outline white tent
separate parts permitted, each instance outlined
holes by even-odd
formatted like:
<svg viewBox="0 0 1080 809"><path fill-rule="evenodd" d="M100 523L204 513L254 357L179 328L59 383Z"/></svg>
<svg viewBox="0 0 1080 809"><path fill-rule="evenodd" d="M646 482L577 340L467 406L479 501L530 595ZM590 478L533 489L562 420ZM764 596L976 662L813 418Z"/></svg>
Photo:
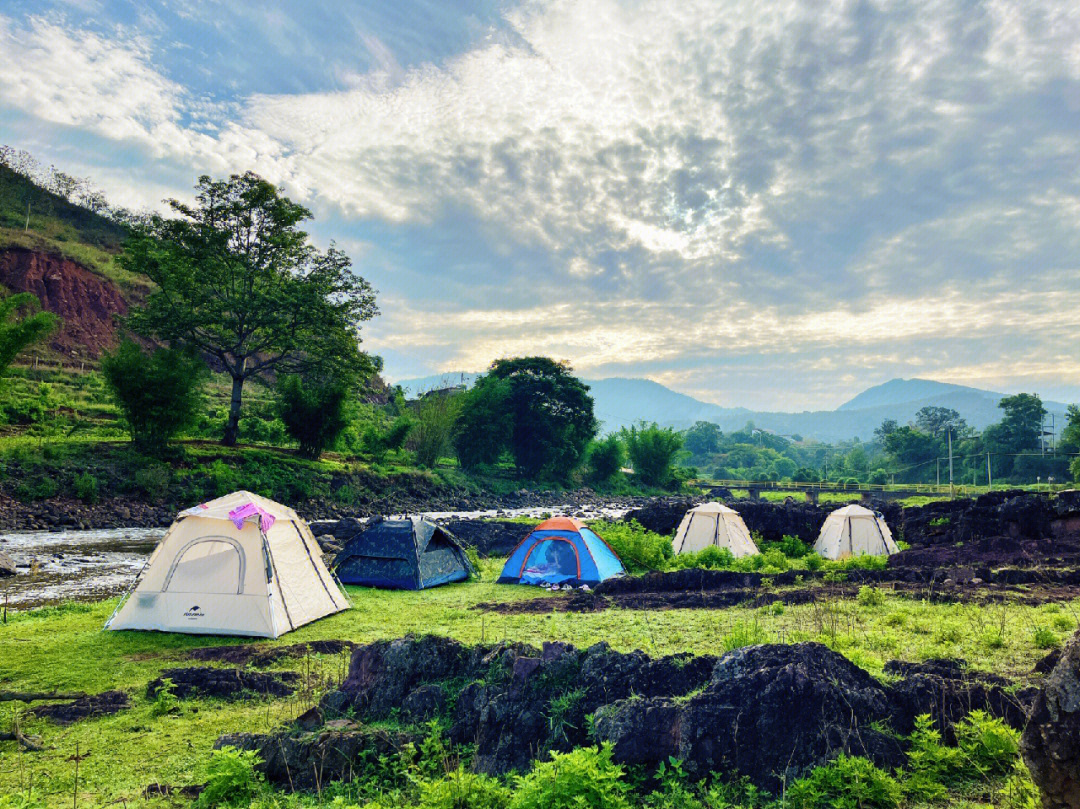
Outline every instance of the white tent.
<svg viewBox="0 0 1080 809"><path fill-rule="evenodd" d="M128 598L121 603L105 627L114 630L140 629L202 634L277 637L307 623L348 608L347 599L321 559L321 553L308 525L290 508L242 490L181 512L150 556Z"/></svg>
<svg viewBox="0 0 1080 809"><path fill-rule="evenodd" d="M711 546L729 549L736 558L757 554L759 551L741 517L735 510L715 502L709 502L691 509L684 515L673 540L673 547L676 554L697 552Z"/></svg>
<svg viewBox="0 0 1080 809"><path fill-rule="evenodd" d="M813 549L824 558L834 560L849 556L870 555L880 556L894 554L899 550L884 519L869 509L855 504L836 509L825 520Z"/></svg>

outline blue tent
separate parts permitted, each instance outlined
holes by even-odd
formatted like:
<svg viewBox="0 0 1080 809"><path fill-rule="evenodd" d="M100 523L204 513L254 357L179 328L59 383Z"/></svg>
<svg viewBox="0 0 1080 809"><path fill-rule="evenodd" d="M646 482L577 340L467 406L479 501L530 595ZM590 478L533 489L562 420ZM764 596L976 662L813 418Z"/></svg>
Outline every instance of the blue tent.
<svg viewBox="0 0 1080 809"><path fill-rule="evenodd" d="M418 590L466 579L473 569L464 550L453 535L440 527L419 517L400 520L379 520L349 541L336 557L334 567L341 583L392 589Z"/></svg>
<svg viewBox="0 0 1080 809"><path fill-rule="evenodd" d="M569 584L574 586L587 585L593 586L606 579L624 574L625 570L617 555L604 540L578 520L560 517L547 520L536 527L510 554L498 582L520 584Z"/></svg>

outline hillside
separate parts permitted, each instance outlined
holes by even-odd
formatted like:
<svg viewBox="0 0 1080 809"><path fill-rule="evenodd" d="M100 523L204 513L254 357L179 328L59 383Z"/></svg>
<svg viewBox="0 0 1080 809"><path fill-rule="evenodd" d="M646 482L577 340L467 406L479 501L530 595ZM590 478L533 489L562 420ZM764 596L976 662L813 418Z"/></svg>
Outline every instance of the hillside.
<svg viewBox="0 0 1080 809"><path fill-rule="evenodd" d="M46 346L49 352L68 359L93 360L116 341L115 317L126 313L130 302L145 294L147 280L123 272L114 261L126 235L124 226L64 199L0 164L0 286L11 292L29 292L37 296L45 309L61 316L63 325Z"/></svg>
<svg viewBox="0 0 1080 809"><path fill-rule="evenodd" d="M647 379L618 377L586 381L594 395L596 413L607 433L643 420L683 429L699 421L711 421L726 431L740 429L750 421L757 427L784 435L798 435L827 442L848 440L857 437L867 441L884 420L893 419L902 424L912 422L918 410L925 406L947 407L957 410L973 428L980 430L1001 419L1001 411L997 404L1004 394L924 379L895 380L869 388L834 410L798 412L755 411L744 408L728 408L699 400ZM445 380L455 383L463 377L470 385L477 375L473 373L461 374L457 372L399 382L412 394L443 385ZM1066 403L1045 401L1046 409L1055 415L1059 427L1065 423Z"/></svg>

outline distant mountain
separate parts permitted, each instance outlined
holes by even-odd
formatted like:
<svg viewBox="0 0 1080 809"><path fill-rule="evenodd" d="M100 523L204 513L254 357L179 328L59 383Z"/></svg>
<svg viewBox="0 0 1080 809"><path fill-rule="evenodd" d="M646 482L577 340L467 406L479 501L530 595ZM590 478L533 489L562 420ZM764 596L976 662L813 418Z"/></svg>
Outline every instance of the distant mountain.
<svg viewBox="0 0 1080 809"><path fill-rule="evenodd" d="M897 378L867 389L838 407L837 410L856 410L888 405L895 405L933 399L948 395L989 397L994 399L994 407L1002 395L970 387L917 378L907 379Z"/></svg>
<svg viewBox="0 0 1080 809"><path fill-rule="evenodd" d="M749 410L745 408L728 408L698 400L647 379L618 377L586 381L594 397L596 414L607 433L640 421L653 422L683 430L698 421L711 421L726 431L738 430L751 421L757 427L783 435L794 435L830 442L860 438L868 441L875 430L885 419L893 419L903 425L912 421L923 406L947 407L957 410L969 425L979 430L1000 420L1003 411L996 405L1004 394L963 386L921 379L896 379L867 389L835 410L794 413ZM452 373L399 382L411 394L462 382L471 386L478 373ZM1059 434L1065 422L1066 404L1044 400L1047 410L1054 414Z"/></svg>

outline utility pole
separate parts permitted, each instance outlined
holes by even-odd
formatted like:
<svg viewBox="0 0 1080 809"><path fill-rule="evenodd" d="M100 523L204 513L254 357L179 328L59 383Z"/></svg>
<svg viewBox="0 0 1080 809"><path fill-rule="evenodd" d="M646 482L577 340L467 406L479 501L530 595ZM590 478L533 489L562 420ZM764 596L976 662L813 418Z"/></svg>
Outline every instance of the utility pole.
<svg viewBox="0 0 1080 809"><path fill-rule="evenodd" d="M949 471L950 498L954 496L954 491L953 486L954 482L953 475L953 456L952 449L951 428L948 432Z"/></svg>
<svg viewBox="0 0 1080 809"><path fill-rule="evenodd" d="M940 488L940 458L936 458L936 485Z"/></svg>
<svg viewBox="0 0 1080 809"><path fill-rule="evenodd" d="M991 461L990 454L991 453L987 452L987 462L988 484L988 488L992 488L992 480Z"/></svg>

